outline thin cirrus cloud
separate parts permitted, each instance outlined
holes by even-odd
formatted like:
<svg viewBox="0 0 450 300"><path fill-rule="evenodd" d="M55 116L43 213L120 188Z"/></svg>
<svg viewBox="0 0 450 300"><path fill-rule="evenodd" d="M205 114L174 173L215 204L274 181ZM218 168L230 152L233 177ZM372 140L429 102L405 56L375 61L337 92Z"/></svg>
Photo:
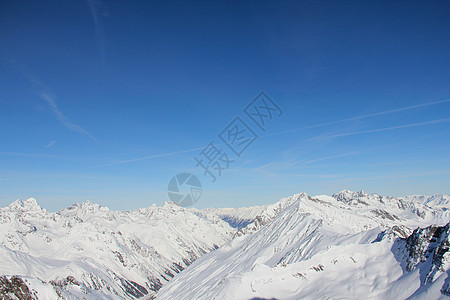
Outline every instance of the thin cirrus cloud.
<svg viewBox="0 0 450 300"><path fill-rule="evenodd" d="M265 135L268 136L293 132L302 129L311 128L349 121L357 119L362 119L374 116L377 116L405 111L439 104L443 103L450 102L450 97L442 100L414 105L385 111L362 115L327 123L323 123L281 132ZM163 157L167 157L185 153L194 152L203 149L203 147L198 147L200 148L187 149L174 152L163 153L114 162L102 165L98 165L77 170L77 171L119 165L144 160ZM429 125L447 122L450 122L450 118L448 119L441 119L428 121L424 122L405 124L398 126L384 128L380 128L363 131L354 132L338 134L331 136L326 136L326 138L331 138L349 135L363 134L393 130L404 128ZM352 152L329 157L316 160L318 161L359 154L358 152ZM317 161L315 160L311 161L296 161L289 166L293 166L303 162L308 164ZM319 138L325 138L324 136Z"/></svg>
<svg viewBox="0 0 450 300"><path fill-rule="evenodd" d="M47 149L55 145L56 143L56 141L52 141L43 147L45 148L43 149Z"/></svg>
<svg viewBox="0 0 450 300"><path fill-rule="evenodd" d="M95 137L91 133L80 126L70 121L61 111L57 105L53 95L49 92L50 88L41 82L42 81L25 67L25 66L14 60L10 59L8 61L13 68L26 78L40 98L45 101L59 122L66 127L71 130L78 133L86 136L95 141L97 141ZM54 144L44 148L48 148L54 145Z"/></svg>
<svg viewBox="0 0 450 300"><path fill-rule="evenodd" d="M334 138L347 136L354 135L371 133L387 131L394 130L411 127L422 126L441 123L450 122L450 118L446 119L440 119L423 122L405 124L397 126L373 129L369 130L343 133L325 136L320 136L304 141L307 142L312 140ZM404 145L404 141L402 141L392 144L374 147L369 148L358 151L349 152L332 156L323 157L311 160L302 160L291 163L288 167L297 166L301 166L321 161L356 155L369 151L378 150L395 147L395 146ZM429 133L428 135L421 136L413 140L417 141L425 137L429 137ZM443 135L440 133L436 135ZM411 139L408 140L411 142Z"/></svg>
<svg viewBox="0 0 450 300"><path fill-rule="evenodd" d="M189 149L173 152L169 152L165 153L157 154L141 157L125 160L117 161L105 164L92 166L90 167L82 168L74 170L72 171L80 171L98 168L113 166L129 163L145 160L156 158L166 157L187 153L198 151L203 149L203 147L200 147L196 148Z"/></svg>
<svg viewBox="0 0 450 300"><path fill-rule="evenodd" d="M86 0L87 5L88 5L94 22L97 45L99 49L103 67L105 62L106 34L105 34L103 18L108 15L106 11L105 6L100 0Z"/></svg>
<svg viewBox="0 0 450 300"><path fill-rule="evenodd" d="M399 108L382 111L363 115L359 115L352 117L339 120L321 123L306 126L277 132L265 135L263 136L273 136L309 129L342 123L352 121L365 119L367 118L379 116L391 114L407 111L426 107L431 106L437 105L450 102L450 98L445 98L440 100L412 105Z"/></svg>
<svg viewBox="0 0 450 300"><path fill-rule="evenodd" d="M292 163L292 164L288 166L291 167L295 165L300 165L300 166L309 164L321 161L326 160L334 159L349 156L356 155L360 153L360 151L351 151L353 152L344 153L336 155L318 158L316 159L306 161L304 160L299 161Z"/></svg>
<svg viewBox="0 0 450 300"><path fill-rule="evenodd" d="M69 174L75 172L83 171L93 169L119 165L129 163L155 158L165 157L172 156L185 153L194 152L203 149L203 147L189 149L175 152L171 152L158 154L142 157L126 160L118 161L106 164L90 166L90 167L81 168L69 170L64 172L64 174ZM60 174L56 175L49 174L51 175L35 176L20 177L6 178L0 178L0 181L17 180L39 178L43 178L47 177L60 176ZM37 157L58 157L54 156L38 154L15 153L11 152L0 152L0 155L7 155Z"/></svg>
<svg viewBox="0 0 450 300"><path fill-rule="evenodd" d="M354 120L394 113L435 105L443 103L450 102L449 98L437 101L430 102L379 112L357 116L349 118L326 123L322 123L269 134L264 136L270 136L294 132L300 130L324 126ZM405 128L450 122L450 118L446 119L440 119L422 122L405 124L397 126L373 129L369 130L337 134L329 136L321 136L315 138L333 138L351 135L363 134L395 130ZM73 170L70 171L79 171L105 167L125 164L149 159L172 156L201 150L203 147L188 149L172 152L163 153L141 157L131 159L112 162L107 164L99 165ZM45 93L40 93L51 107L58 118L64 125L70 129L89 136L94 139L95 139L91 134L79 126L68 121L66 117L60 112L52 98ZM308 164L323 160L327 160L347 156L355 155L360 152L356 151L354 152L341 154L308 161L304 160L295 162L290 164L289 167L300 164ZM29 78L30 82L35 86L41 84L33 78ZM8 180L12 178L6 178L2 180Z"/></svg>
<svg viewBox="0 0 450 300"><path fill-rule="evenodd" d="M87 136L96 142L96 138L89 132L80 126L71 122L59 109L56 104L52 96L47 93L43 92L41 94L40 92L40 97L48 104L51 109L53 113L61 124L73 131Z"/></svg>
<svg viewBox="0 0 450 300"><path fill-rule="evenodd" d="M354 135L381 132L394 130L406 128L423 126L450 122L450 118L445 118L441 119L438 119L421 122L412 123L404 124L396 126L380 128L358 131L342 133L330 135L315 137L308 140L309 141L311 141L319 139L326 139L342 137Z"/></svg>
<svg viewBox="0 0 450 300"><path fill-rule="evenodd" d="M75 157L60 155L39 154L34 153L30 153L12 152L0 152L0 155L3 156L11 156L26 157L45 158L49 158L68 159L75 159Z"/></svg>

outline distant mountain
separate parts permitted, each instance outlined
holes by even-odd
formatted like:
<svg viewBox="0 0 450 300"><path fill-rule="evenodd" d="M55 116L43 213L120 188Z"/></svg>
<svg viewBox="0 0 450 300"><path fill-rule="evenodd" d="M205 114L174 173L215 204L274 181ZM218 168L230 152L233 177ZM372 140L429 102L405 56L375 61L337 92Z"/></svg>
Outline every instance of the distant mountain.
<svg viewBox="0 0 450 300"><path fill-rule="evenodd" d="M245 207L235 208L210 208L202 209L197 212L206 216L217 216L228 223L234 228L241 229L245 227L249 224L253 222L257 216L261 214L266 209L268 205L264 206Z"/></svg>
<svg viewBox="0 0 450 300"><path fill-rule="evenodd" d="M207 216L216 215L230 224L233 228L237 228L239 230L238 235L258 230L262 224L265 224L273 218L284 209L295 201L295 197L284 198L275 203L261 206L234 208L209 208L199 211Z"/></svg>
<svg viewBox="0 0 450 300"><path fill-rule="evenodd" d="M411 227L430 224L444 224L450 207L450 196L446 195L422 196L417 195L404 197L381 196L377 194L368 194L363 191L357 192L345 190L330 196L323 195L311 197L303 192L280 200L276 203L262 206L235 208L211 208L200 210L207 216L216 215L228 222L232 226L238 229L237 235L250 234L257 231L290 205L300 199L304 199L303 211L313 213L326 219L340 218L339 226L344 226L346 230L354 232L380 225L384 226L403 225ZM349 220L342 220L342 214L336 214L330 211L338 211L343 208L351 210ZM380 221L375 222L371 219L376 218Z"/></svg>
<svg viewBox="0 0 450 300"><path fill-rule="evenodd" d="M56 212L47 212L32 198L23 201L18 200L0 210L0 299L154 299L270 299L365 298L369 295L375 298L391 299L406 298L436 298L449 296L449 243L450 197L446 195L424 196L389 197L361 192L343 191L331 196L310 196L303 193L284 198L273 204L252 207L234 208L185 209L172 202L132 211L114 211L90 202L84 202Z"/></svg>
<svg viewBox="0 0 450 300"><path fill-rule="evenodd" d="M235 231L232 227L215 215L204 216L185 209L173 203L167 202L161 207L153 206L133 211L113 211L87 201L56 212L48 212L40 207L34 198L23 201L19 200L0 210L0 275L9 275L0 279L0 296L2 290L11 285L11 276L18 275L13 282L26 281L30 288L30 294L35 293L38 298L43 294L53 291L53 299L60 295L68 298L88 294L95 298L99 295L115 295L128 299L152 295L164 284L199 257L210 251L215 249L231 239Z"/></svg>
<svg viewBox="0 0 450 300"><path fill-rule="evenodd" d="M449 294L450 255L449 224L450 217L448 196L437 196L385 197L375 194L369 195L363 192L343 191L332 196L321 196L311 197L305 194L299 194L281 200L276 204L260 211L252 223L240 231L237 237L220 248L200 258L166 285L158 292L157 299L356 299L368 298L381 299L431 299L446 298ZM280 213L277 208L285 208Z"/></svg>

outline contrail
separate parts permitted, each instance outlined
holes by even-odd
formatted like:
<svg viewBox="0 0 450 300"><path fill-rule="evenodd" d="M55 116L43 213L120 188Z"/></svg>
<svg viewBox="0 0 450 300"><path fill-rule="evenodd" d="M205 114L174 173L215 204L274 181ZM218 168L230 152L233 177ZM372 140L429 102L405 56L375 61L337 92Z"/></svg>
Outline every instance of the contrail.
<svg viewBox="0 0 450 300"><path fill-rule="evenodd" d="M332 156L324 157L307 161L303 160L292 163L292 164L288 166L291 167L295 165L305 165L320 161L326 160L343 157L354 155L360 153L360 151L352 151L354 152L350 152L336 155Z"/></svg>
<svg viewBox="0 0 450 300"><path fill-rule="evenodd" d="M65 174L70 173L87 170L117 165L134 162L144 160L155 158L172 156L180 154L193 152L198 151L204 149L204 147L194 148L173 152L164 153L146 156L127 160L118 161L106 164L91 166L92 167L81 168L64 171ZM55 157L54 155L36 154L17 153L11 152L0 152L0 155L12 155L16 156L39 157ZM24 177L4 178L0 178L0 181L37 178L51 177L53 175L45 175L43 176L32 176Z"/></svg>
<svg viewBox="0 0 450 300"><path fill-rule="evenodd" d="M95 137L89 132L80 126L69 121L67 117L61 112L55 103L53 99L53 97L46 93L41 93L40 96L50 107L52 111L59 121L65 126L71 130L78 133L83 134L95 141L97 141Z"/></svg>
<svg viewBox="0 0 450 300"><path fill-rule="evenodd" d="M165 157L172 156L180 154L198 151L204 149L204 147L197 147L199 148L195 148L184 150L173 152L158 154L141 157L132 159L118 161L106 164L99 165L83 168L72 170L73 172L78 171L86 170L90 169L97 168L112 166L129 163L144 160L155 158Z"/></svg>
<svg viewBox="0 0 450 300"><path fill-rule="evenodd" d="M300 166L312 163L319 161L326 160L343 157L355 155L370 151L384 149L394 147L400 145L404 145L404 142L399 142L391 144L373 147L357 151L344 153L332 156L324 157L311 160L301 160L293 163L288 166L291 167L295 165L300 165ZM394 129L407 127L411 127L415 124L419 127L419 123L415 123L413 124L408 124L398 126ZM383 128L386 130L378 129L373 129L377 131L394 130L392 126L388 128ZM423 122L422 123L432 124L432 122L437 121L439 120L433 120L435 121ZM421 136L421 137L413 139L413 140L417 141L424 137L425 136ZM366 133L366 131L362 132L358 132L361 133ZM354 133L357 134L359 133ZM328 137L323 137L326 138Z"/></svg>
<svg viewBox="0 0 450 300"><path fill-rule="evenodd" d="M394 113L424 107L450 102L450 98L446 98L438 101L430 102L394 109L369 114L361 115L349 118L323 123L293 129L274 133L266 135L264 136L270 136L293 132L301 130L335 124L370 117ZM204 147L199 147L179 151L159 154L152 155L126 160L117 161L115 162L78 169L67 171L69 172L73 172L86 170L117 165L129 163L144 160L162 157L166 157L186 153L198 151L204 149ZM450 118L440 119L422 122L406 124L392 127L380 128L362 131L337 134L323 137L321 138L339 137L360 134L386 131L404 128L429 125L450 122ZM329 159L343 156L352 155L348 153L347 154L324 158L319 160ZM21 178L4 178L0 180L19 179ZM297 161L290 166L303 162L301 161ZM318 160L304 162L307 163L311 163ZM34 177L26 177L29 178L36 178ZM223 145L222 143L217 145Z"/></svg>
<svg viewBox="0 0 450 300"><path fill-rule="evenodd" d="M102 62L102 66L104 67L105 61L105 51L106 37L103 22L103 18L106 14L105 10L105 6L103 4L100 0L86 0L86 2L89 7L94 22L95 28L95 33L97 44L99 48Z"/></svg>
<svg viewBox="0 0 450 300"><path fill-rule="evenodd" d="M51 141L51 142L44 146L43 148L46 149L51 147L55 145L56 143L56 141Z"/></svg>
<svg viewBox="0 0 450 300"><path fill-rule="evenodd" d="M299 131L307 129L310 129L324 126L331 125L357 120L378 116L390 114L405 111L436 105L450 102L450 98L444 98L444 99L432 102L423 103L404 107L373 113L361 115L339 120L327 122L301 127L273 133L265 135L263 136L272 136Z"/></svg>
<svg viewBox="0 0 450 300"><path fill-rule="evenodd" d="M379 132L387 131L405 128L421 126L429 125L434 124L445 123L450 122L450 118L445 118L443 119L438 119L429 121L413 123L405 124L396 126L381 128L367 130L361 131L352 132L337 134L318 137L310 139L309 140L325 139L330 138L348 136L361 134Z"/></svg>
<svg viewBox="0 0 450 300"><path fill-rule="evenodd" d="M80 126L71 122L59 109L53 97L50 92L49 93L50 88L40 81L38 77L37 77L24 66L16 61L9 59L8 61L15 70L24 77L35 90L39 97L47 103L53 113L61 124L73 131L88 136L91 140L97 141L95 137L89 132Z"/></svg>
<svg viewBox="0 0 450 300"><path fill-rule="evenodd" d="M48 154L35 154L29 153L11 152L0 152L0 155L13 156L30 157L49 158L58 158L73 159L73 157L60 155Z"/></svg>
<svg viewBox="0 0 450 300"><path fill-rule="evenodd" d="M368 130L355 132L345 133L328 136L322 138L337 137L351 135L362 134L366 133L379 132L404 128L420 126L435 124L441 123L450 122L450 117L445 119L440 119L422 122L406 124L397 126ZM204 147L197 147L199 148L194 148L172 152L147 156L126 160L119 161L107 164L99 165L77 170L84 170L94 168L112 166L154 158L165 157L186 153L198 151L204 149ZM304 164L308 164L316 161L334 158L357 154L360 152L360 151L342 154L336 156L307 161L298 161L292 164L291 166L295 165L299 163L304 162ZM418 105L415 107L422 107L427 105ZM445 101L446 102L450 102L450 99ZM217 144L217 146L224 145L222 144Z"/></svg>

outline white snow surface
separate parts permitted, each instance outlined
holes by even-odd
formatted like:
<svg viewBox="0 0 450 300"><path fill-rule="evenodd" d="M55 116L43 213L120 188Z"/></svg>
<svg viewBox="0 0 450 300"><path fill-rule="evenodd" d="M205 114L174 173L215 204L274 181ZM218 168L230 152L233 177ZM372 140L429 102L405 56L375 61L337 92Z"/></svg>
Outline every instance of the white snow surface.
<svg viewBox="0 0 450 300"><path fill-rule="evenodd" d="M251 224L256 230L242 230L243 233L217 250L203 256L174 278L158 292L157 299L407 299L449 299L441 291L449 282L450 252L445 253L440 266L433 273L427 269L434 257L424 259L414 270L406 270L405 261L408 257L404 240L416 228L431 225L446 225L450 220L448 196L383 197L375 194L369 195L363 192L343 191L332 196L319 196L311 197L305 194L299 194L280 200L281 203L289 203L288 207L266 223L262 222ZM273 206L259 213L263 219L276 211ZM443 246L448 252L448 224ZM423 278L424 274L431 274L428 283Z"/></svg>
<svg viewBox="0 0 450 300"><path fill-rule="evenodd" d="M431 273L423 268L433 264L429 260L414 256L413 262L419 261L415 270L406 270L406 245L399 237L407 238L417 227L447 224L450 219L450 197L446 195L394 197L388 197L360 192L343 191L331 196L322 195L311 197L303 193L284 198L273 204L251 207L235 208L186 209L168 201L161 207L153 206L132 211L113 211L88 201L56 212L49 212L41 208L35 199L18 200L0 210L0 275L17 276L23 280L32 294L39 299L131 299L138 298L151 299L155 296L159 299L347 299L399 299L404 298L431 299L446 298L440 291L449 284L449 252L445 253L441 264ZM238 231L223 220L236 224L251 223ZM430 274L424 281L423 274Z"/></svg>
<svg viewBox="0 0 450 300"><path fill-rule="evenodd" d="M116 295L126 298L134 298L140 296L150 296L174 275L197 258L230 240L236 230L216 216L205 217L167 201L162 207L154 206L133 211L113 211L88 201L56 212L48 212L40 207L35 199L31 198L24 201L18 200L0 210L0 275L18 275L36 278L43 282L60 281L70 275L88 289L97 290L105 295Z"/></svg>

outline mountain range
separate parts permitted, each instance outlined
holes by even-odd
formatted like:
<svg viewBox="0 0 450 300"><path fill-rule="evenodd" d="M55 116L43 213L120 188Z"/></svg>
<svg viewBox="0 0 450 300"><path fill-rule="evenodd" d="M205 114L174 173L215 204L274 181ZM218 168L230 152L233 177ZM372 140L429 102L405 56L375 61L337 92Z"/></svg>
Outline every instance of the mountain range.
<svg viewBox="0 0 450 300"><path fill-rule="evenodd" d="M449 247L450 195L394 197L348 191L342 191L331 196L321 195L312 197L303 193L284 198L273 204L252 207L230 208L187 209L170 202L133 211L113 211L90 202L84 202L56 212L47 212L32 198L24 201L18 200L0 210L0 295L6 299L75 299L79 298L132 299L138 298L149 299L350 299L368 298L375 299L447 299L450 294L450 256Z"/></svg>

